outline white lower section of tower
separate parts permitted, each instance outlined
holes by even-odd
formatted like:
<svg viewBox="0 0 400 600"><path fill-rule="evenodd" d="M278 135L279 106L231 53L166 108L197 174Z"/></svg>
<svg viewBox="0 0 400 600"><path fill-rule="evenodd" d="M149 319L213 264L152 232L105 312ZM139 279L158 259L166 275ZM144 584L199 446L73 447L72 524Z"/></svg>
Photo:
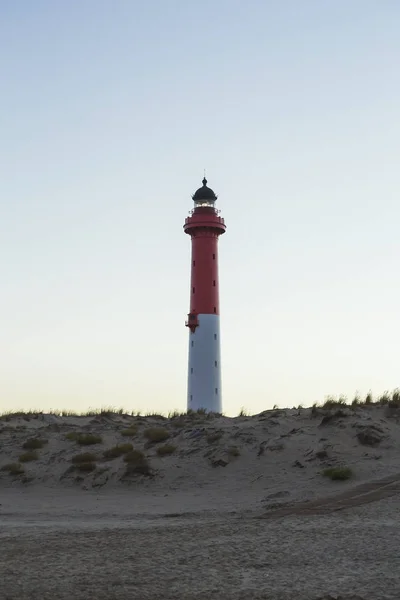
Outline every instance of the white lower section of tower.
<svg viewBox="0 0 400 600"><path fill-rule="evenodd" d="M220 350L220 324L219 315L209 314L198 314L198 320L199 324L195 329L194 333L190 332L189 337L188 391L187 404L187 409L195 410L204 409L209 412L222 412L221 377Z"/></svg>

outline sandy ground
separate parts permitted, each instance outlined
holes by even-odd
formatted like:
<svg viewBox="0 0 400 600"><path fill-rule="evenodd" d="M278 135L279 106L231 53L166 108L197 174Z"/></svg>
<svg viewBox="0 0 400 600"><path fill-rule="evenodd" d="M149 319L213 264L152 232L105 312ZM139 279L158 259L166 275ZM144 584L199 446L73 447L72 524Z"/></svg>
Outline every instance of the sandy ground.
<svg viewBox="0 0 400 600"><path fill-rule="evenodd" d="M255 599L284 600L316 600L332 598L372 600L398 600L400 596L400 473L399 458L400 428L397 413L380 406L366 409L325 411L312 415L310 411L270 411L251 418L229 419L222 417L201 421L186 420L181 428L159 418L141 419L134 445L144 450L152 467L152 476L124 477L124 458L116 458L105 473L102 450L119 441L120 428L131 424L133 417L86 418L73 421L47 416L21 422L20 418L0 423L0 467L18 459L23 441L35 436L49 439L36 461L27 464L24 474L13 476L3 470L0 479L0 600L91 599L240 600ZM103 440L97 449L97 466L103 477L99 486L96 471L83 475L70 472L71 456L82 449L65 440L65 432L75 428L100 432ZM149 444L140 431L157 424L169 430L177 449L171 456L158 457L155 444ZM354 475L349 481L332 482L320 474L324 466L349 465ZM217 440L206 437L217 432L223 432ZM228 452L233 443L240 454Z"/></svg>

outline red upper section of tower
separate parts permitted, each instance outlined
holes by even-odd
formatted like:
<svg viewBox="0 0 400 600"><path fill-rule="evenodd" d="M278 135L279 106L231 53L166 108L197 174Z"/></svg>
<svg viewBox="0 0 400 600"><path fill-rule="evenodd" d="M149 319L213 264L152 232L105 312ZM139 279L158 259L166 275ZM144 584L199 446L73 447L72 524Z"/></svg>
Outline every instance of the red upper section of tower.
<svg viewBox="0 0 400 600"><path fill-rule="evenodd" d="M206 186L207 182L204 178L202 188L196 191L193 197L195 208L185 220L184 231L191 236L192 246L191 287L189 320L187 324L192 330L197 326L194 322L193 315L202 314L219 314L218 250L218 237L226 231L224 219L219 216L218 212L214 207L214 203L217 198L213 191Z"/></svg>

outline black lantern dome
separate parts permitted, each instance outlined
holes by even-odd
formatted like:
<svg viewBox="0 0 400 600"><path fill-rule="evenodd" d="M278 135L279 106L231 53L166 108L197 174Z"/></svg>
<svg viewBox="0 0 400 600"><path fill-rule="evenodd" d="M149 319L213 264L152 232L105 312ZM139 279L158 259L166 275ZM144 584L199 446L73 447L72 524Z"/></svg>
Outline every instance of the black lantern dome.
<svg viewBox="0 0 400 600"><path fill-rule="evenodd" d="M205 178L202 180L203 186L198 189L197 190L192 197L192 198L196 204L213 204L217 200L217 196L211 188L207 187L207 179Z"/></svg>

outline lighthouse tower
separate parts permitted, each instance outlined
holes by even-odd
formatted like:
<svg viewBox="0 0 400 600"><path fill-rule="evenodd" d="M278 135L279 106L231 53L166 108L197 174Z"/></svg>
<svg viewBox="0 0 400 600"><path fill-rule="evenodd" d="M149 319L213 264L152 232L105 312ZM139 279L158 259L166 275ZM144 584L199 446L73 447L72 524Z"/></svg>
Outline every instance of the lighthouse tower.
<svg viewBox="0 0 400 600"><path fill-rule="evenodd" d="M189 329L188 393L187 400L187 408L193 410L204 409L209 412L222 412L220 342L220 319L218 268L218 237L225 232L226 227L215 206L217 198L213 190L207 187L207 181L204 177L202 186L193 194L194 208L184 222L184 232L191 236L192 253L191 268L190 308L186 325Z"/></svg>

